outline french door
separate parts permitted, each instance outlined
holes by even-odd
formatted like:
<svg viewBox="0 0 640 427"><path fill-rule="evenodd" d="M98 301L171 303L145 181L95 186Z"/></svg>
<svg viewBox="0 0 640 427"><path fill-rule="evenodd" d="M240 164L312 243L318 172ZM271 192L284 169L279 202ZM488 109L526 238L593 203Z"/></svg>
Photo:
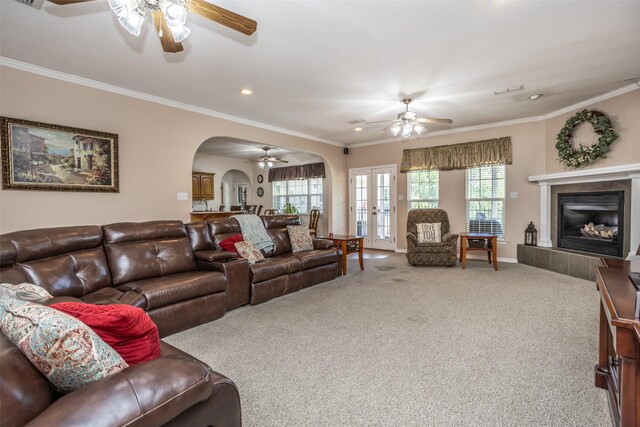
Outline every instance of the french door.
<svg viewBox="0 0 640 427"><path fill-rule="evenodd" d="M364 237L363 242L366 248L396 250L396 165L370 168L349 169L350 187L350 207L349 211L350 225L350 233Z"/></svg>

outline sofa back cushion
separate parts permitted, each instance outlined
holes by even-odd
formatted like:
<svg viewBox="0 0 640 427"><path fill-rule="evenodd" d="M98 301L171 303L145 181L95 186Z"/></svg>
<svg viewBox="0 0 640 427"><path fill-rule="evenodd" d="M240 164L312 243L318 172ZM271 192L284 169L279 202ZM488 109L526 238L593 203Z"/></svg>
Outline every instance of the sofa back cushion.
<svg viewBox="0 0 640 427"><path fill-rule="evenodd" d="M185 226L192 248L194 252L205 251L213 250L215 245L211 236L206 222L202 221L197 221L195 222L187 223Z"/></svg>
<svg viewBox="0 0 640 427"><path fill-rule="evenodd" d="M25 272L16 264L17 254L17 249L11 240L0 234L0 283L11 283L15 284L25 282L29 280Z"/></svg>
<svg viewBox="0 0 640 427"><path fill-rule="evenodd" d="M209 228L210 235L211 235L216 249L220 247L219 244L221 241L238 234L241 234L240 224L233 218L223 218L207 221L207 224Z"/></svg>
<svg viewBox="0 0 640 427"><path fill-rule="evenodd" d="M270 215L261 217L264 225L274 244L274 252L264 255L267 257L276 256L285 253L292 253L292 248L287 229L287 226L303 225L301 219L296 215Z"/></svg>
<svg viewBox="0 0 640 427"><path fill-rule="evenodd" d="M119 285L133 281L196 270L196 265L193 250L184 225L181 221L149 221L136 223L116 223L103 226L105 250L111 269L113 284Z"/></svg>
<svg viewBox="0 0 640 427"><path fill-rule="evenodd" d="M0 244L2 248L11 244L16 249L15 258L16 266L20 268L26 276L25 281L41 286L54 296L64 296L81 297L102 288L111 286L111 276L102 243L102 229L98 226L78 226L76 227L62 227L20 231L3 235ZM3 271L2 277L9 275ZM15 282L15 279L7 281Z"/></svg>

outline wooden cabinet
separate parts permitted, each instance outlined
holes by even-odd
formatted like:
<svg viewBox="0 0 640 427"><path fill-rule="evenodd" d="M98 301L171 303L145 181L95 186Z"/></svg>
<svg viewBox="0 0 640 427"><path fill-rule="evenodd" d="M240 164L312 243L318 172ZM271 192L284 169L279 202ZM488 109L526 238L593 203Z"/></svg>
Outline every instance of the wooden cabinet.
<svg viewBox="0 0 640 427"><path fill-rule="evenodd" d="M640 368L639 364L640 352L640 324L635 317L636 290L628 275L630 263L619 259L604 258L605 267L597 267L596 272L597 285L600 295L599 355L595 371L595 386L608 390L609 401L614 425L622 427L634 427L640 425Z"/></svg>
<svg viewBox="0 0 640 427"><path fill-rule="evenodd" d="M196 172L192 172L192 200L201 199L214 199L214 175L216 175L212 173Z"/></svg>

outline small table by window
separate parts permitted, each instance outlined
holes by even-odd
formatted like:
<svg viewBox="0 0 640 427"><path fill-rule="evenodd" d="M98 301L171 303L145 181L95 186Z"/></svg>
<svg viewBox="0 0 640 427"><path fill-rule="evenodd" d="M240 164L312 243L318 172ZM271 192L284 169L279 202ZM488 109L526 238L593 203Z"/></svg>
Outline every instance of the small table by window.
<svg viewBox="0 0 640 427"><path fill-rule="evenodd" d="M495 271L498 271L497 256L497 235L485 233L470 233L461 232L460 235L461 240L460 243L460 260L462 269L465 269L466 265L466 257L468 251L479 251L486 252L490 265L493 257L493 266ZM467 243L473 243L470 245Z"/></svg>
<svg viewBox="0 0 640 427"><path fill-rule="evenodd" d="M358 252L360 269L364 271L363 256L363 236L334 235L329 236L317 236L317 238L331 240L342 250L343 264L343 269L342 274L346 276L347 270L347 255L350 253Z"/></svg>

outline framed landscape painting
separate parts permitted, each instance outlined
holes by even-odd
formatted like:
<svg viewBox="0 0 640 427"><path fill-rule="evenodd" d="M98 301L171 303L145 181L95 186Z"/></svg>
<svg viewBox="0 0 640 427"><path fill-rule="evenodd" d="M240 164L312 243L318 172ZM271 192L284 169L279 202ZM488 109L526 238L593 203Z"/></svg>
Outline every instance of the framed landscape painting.
<svg viewBox="0 0 640 427"><path fill-rule="evenodd" d="M118 135L108 133L4 117L0 117L2 165L2 189L99 192L119 192L118 167Z"/></svg>

